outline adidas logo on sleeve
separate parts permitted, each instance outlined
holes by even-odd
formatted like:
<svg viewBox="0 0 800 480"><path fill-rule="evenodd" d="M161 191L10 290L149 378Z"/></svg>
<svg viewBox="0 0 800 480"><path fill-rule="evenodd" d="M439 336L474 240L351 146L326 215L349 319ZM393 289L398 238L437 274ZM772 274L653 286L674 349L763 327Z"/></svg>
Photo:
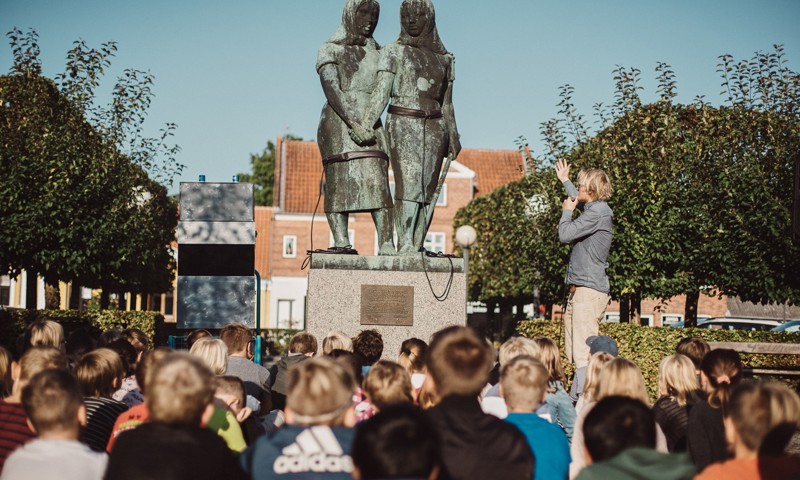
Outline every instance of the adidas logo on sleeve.
<svg viewBox="0 0 800 480"><path fill-rule="evenodd" d="M304 430L297 435L294 442L282 449L281 455L277 457L273 465L274 473L279 474L313 472L320 473L350 473L353 469L352 459L349 455L345 454L332 430L327 426L315 426Z"/></svg>

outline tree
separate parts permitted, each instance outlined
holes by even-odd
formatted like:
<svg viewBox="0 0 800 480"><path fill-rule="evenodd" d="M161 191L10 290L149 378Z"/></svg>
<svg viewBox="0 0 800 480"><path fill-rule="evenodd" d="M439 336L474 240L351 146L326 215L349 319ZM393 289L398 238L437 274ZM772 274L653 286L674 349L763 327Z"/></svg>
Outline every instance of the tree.
<svg viewBox="0 0 800 480"><path fill-rule="evenodd" d="M89 49L79 40L68 54L67 72L54 81L42 76L36 32L9 31L14 60L9 75L0 77L0 97L4 100L0 112L0 136L3 140L0 163L5 175L0 187L0 215L4 220L4 234L0 240L0 270L17 276L22 270L44 277L50 293L47 306L58 308L58 281L73 281L92 288L121 282L115 279L124 278L129 286L152 280L154 272L163 272L154 284L161 287L171 276L172 261L168 250L177 221L173 209L171 221L166 221L162 210L153 206L165 204L166 190L149 176L169 183L182 167L173 159L178 149L165 143L175 127L169 124L156 139L143 137L141 126L152 96L149 88L153 78L130 69L116 84L111 106L103 108L94 104L94 90L117 47L112 43L104 44L99 50ZM133 261L127 252L135 252L147 265L140 264L139 276L132 274ZM146 192L151 201L138 201Z"/></svg>
<svg viewBox="0 0 800 480"><path fill-rule="evenodd" d="M252 173L238 173L240 182L254 183L254 197L255 205L262 206L273 206L274 179L276 152L276 146L272 141L268 141L266 147L258 154L250 153L250 162L252 169ZM291 134L287 134L283 139L288 141L295 140L302 140L302 138L295 136Z"/></svg>
<svg viewBox="0 0 800 480"><path fill-rule="evenodd" d="M493 254L491 246L475 246L477 260L471 266L473 295L482 299L488 296L519 296L518 284L543 285L548 292L563 279L567 259L561 249L549 247L558 243L553 225L557 224L563 192L547 183L554 158L565 158L578 168L599 167L609 172L615 192L610 203L614 211L614 238L608 268L613 298L620 300L622 321L638 317L642 297L666 299L678 294L687 294L686 320L690 326L695 320L699 293L737 295L756 302L800 302L800 248L791 244L790 212L793 159L800 147L800 77L786 68L782 50L778 45L772 53L758 53L751 61L735 63L729 56L722 56L721 70L728 105L714 108L699 97L690 105L675 104L676 78L668 65L660 63L656 68L660 99L644 105L639 97L639 69L615 69L615 101L610 110L599 104L594 107L600 129L592 136L572 103L572 87L562 87L559 116L541 125L547 146L544 160L537 160L531 175L541 180L525 179L472 202L457 218L457 223L481 224L492 233L488 242L500 245L513 244L522 258L538 266L534 271L505 267L502 248ZM513 223L527 205L505 192L521 188L523 199L538 198L543 218L532 222L533 229L505 228L505 222Z"/></svg>

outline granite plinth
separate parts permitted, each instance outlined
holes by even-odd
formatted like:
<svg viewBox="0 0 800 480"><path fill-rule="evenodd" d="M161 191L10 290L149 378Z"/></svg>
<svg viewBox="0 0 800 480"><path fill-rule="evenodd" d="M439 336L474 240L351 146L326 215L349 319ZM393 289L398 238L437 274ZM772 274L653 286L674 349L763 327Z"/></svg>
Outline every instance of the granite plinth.
<svg viewBox="0 0 800 480"><path fill-rule="evenodd" d="M466 325L466 283L463 258L435 258L418 255L389 257L383 256L363 256L324 254L316 254L312 256L308 280L306 330L320 341L331 331L338 330L353 338L363 329L374 329L381 333L384 343L383 359L397 360L401 344L406 338L416 337L428 342L432 334L443 328L454 325ZM413 312L411 325L396 325L362 324L362 320L374 322L362 314L362 291L372 291L364 286L413 287ZM441 301L436 298L444 293L450 283L449 294Z"/></svg>

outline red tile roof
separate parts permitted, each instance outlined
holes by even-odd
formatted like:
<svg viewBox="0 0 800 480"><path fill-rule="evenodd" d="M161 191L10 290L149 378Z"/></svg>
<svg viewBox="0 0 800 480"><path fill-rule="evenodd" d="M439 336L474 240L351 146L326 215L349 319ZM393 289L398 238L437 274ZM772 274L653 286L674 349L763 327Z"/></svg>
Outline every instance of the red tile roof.
<svg viewBox="0 0 800 480"><path fill-rule="evenodd" d="M311 141L287 141L279 138L277 143L279 156L276 162L275 205L280 207L284 213L309 213L313 212L318 200L322 172L321 155L315 142ZM521 154L514 150L462 149L457 161L476 173L476 196L484 195L501 186L523 177L523 166ZM323 208L324 194L318 207Z"/></svg>
<svg viewBox="0 0 800 480"><path fill-rule="evenodd" d="M476 173L475 192L475 197L487 194L499 187L521 178L524 176L522 156L518 150L463 149L456 160Z"/></svg>

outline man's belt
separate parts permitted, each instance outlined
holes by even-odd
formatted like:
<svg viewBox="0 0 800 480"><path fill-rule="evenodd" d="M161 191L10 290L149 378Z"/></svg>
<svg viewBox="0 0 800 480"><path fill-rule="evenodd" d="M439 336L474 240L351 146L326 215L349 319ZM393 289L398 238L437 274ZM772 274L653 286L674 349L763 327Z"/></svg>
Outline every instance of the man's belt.
<svg viewBox="0 0 800 480"><path fill-rule="evenodd" d="M426 119L434 119L442 117L442 110L421 110L391 105L388 107L388 113L396 115Z"/></svg>
<svg viewBox="0 0 800 480"><path fill-rule="evenodd" d="M325 157L323 160L323 165L326 166L333 163L344 162L351 160L363 158L378 158L389 161L388 155L384 152L380 150L364 150L362 151L352 151Z"/></svg>

